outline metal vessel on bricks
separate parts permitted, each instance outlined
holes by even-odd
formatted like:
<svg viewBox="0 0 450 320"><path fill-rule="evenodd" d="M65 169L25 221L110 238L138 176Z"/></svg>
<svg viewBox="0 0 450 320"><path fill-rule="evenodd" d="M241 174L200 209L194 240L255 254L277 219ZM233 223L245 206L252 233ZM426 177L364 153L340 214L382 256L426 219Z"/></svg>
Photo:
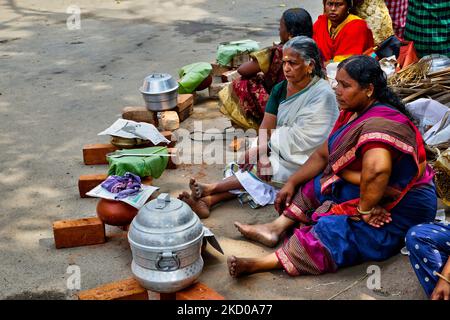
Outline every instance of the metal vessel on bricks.
<svg viewBox="0 0 450 320"><path fill-rule="evenodd" d="M178 90L179 86L177 82L170 74L162 73L154 73L149 75L144 79L142 87L139 89L143 96L147 109L156 112L169 110L173 109L177 106Z"/></svg>
<svg viewBox="0 0 450 320"><path fill-rule="evenodd" d="M203 269L203 260L201 256L201 249L204 233L204 228L198 217L187 204L180 200L163 193L140 209L138 213L132 222L128 234L128 238L133 255L132 272L137 281L145 288L149 290L164 293L172 293L187 287L197 280Z"/></svg>

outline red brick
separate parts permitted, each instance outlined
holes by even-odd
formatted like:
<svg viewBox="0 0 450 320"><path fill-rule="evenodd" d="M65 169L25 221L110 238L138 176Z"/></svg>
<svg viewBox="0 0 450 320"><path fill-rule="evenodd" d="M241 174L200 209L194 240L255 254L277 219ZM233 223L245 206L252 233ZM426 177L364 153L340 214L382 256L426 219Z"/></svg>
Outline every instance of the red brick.
<svg viewBox="0 0 450 320"><path fill-rule="evenodd" d="M176 300L225 300L225 298L214 290L210 288L201 282L197 282L189 287L180 291L176 292Z"/></svg>
<svg viewBox="0 0 450 320"><path fill-rule="evenodd" d="M194 103L194 95L192 94L179 94L178 97L177 102L177 106L174 110L178 112L178 113L181 112L187 108L191 107Z"/></svg>
<svg viewBox="0 0 450 320"><path fill-rule="evenodd" d="M111 144L88 144L83 147L83 160L85 165L105 164L106 158L106 154L107 154L115 151L119 149L115 146Z"/></svg>
<svg viewBox="0 0 450 320"><path fill-rule="evenodd" d="M194 111L194 108L192 104L190 107L186 109L181 112L178 113L179 118L180 122L182 122L184 121L192 115Z"/></svg>
<svg viewBox="0 0 450 320"><path fill-rule="evenodd" d="M122 113L122 118L128 120L130 120L138 122L144 122L149 123L154 125L158 122L154 120L157 114L149 110L144 106L127 106L123 108Z"/></svg>
<svg viewBox="0 0 450 320"><path fill-rule="evenodd" d="M115 146L111 144L88 144L83 147L83 160L85 165L93 165L108 164L106 157L107 154L115 151L119 149ZM167 139L171 142L169 144L161 143L157 146L166 146L171 147L175 146L176 142L171 135L173 135L171 131L161 131L160 133ZM150 142L144 145L136 146L135 149L156 146Z"/></svg>
<svg viewBox="0 0 450 320"><path fill-rule="evenodd" d="M102 221L96 217L91 218L87 218L75 220L64 220L53 222L53 228L56 249L99 244L106 242L105 233L105 227Z"/></svg>
<svg viewBox="0 0 450 320"><path fill-rule="evenodd" d="M85 194L94 188L105 180L106 180L107 176L106 174L91 174L89 175L83 175L79 177L78 184L79 194L81 198L83 198L90 197Z"/></svg>
<svg viewBox="0 0 450 320"><path fill-rule="evenodd" d="M79 300L148 300L148 294L147 290L140 285L134 278L128 279L111 283L92 289L80 292L77 295Z"/></svg>

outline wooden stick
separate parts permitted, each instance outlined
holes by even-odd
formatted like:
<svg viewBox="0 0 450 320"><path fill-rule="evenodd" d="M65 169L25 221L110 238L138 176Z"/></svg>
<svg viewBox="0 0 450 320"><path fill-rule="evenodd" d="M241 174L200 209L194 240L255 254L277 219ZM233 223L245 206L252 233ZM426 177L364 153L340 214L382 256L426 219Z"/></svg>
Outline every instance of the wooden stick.
<svg viewBox="0 0 450 320"><path fill-rule="evenodd" d="M407 103L417 98L418 97L427 93L431 90L431 88L428 88L421 90L403 99L403 103Z"/></svg>
<svg viewBox="0 0 450 320"><path fill-rule="evenodd" d="M449 67L445 68L445 69L434 72L428 74L429 77L434 77L439 76L445 74L450 74L450 67Z"/></svg>

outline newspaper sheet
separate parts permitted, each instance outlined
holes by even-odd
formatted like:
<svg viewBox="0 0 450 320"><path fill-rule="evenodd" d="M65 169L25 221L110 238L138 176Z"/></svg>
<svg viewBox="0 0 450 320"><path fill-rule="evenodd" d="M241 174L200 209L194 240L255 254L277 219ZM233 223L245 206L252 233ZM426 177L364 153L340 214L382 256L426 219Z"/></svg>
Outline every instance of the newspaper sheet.
<svg viewBox="0 0 450 320"><path fill-rule="evenodd" d="M120 137L125 138L138 138L146 140L150 140L152 143L156 145L160 143L170 143L170 141L163 136L154 125L148 123L142 122L137 122L129 120L123 119L119 119L110 126L110 127L103 131L97 134L100 135L108 135Z"/></svg>

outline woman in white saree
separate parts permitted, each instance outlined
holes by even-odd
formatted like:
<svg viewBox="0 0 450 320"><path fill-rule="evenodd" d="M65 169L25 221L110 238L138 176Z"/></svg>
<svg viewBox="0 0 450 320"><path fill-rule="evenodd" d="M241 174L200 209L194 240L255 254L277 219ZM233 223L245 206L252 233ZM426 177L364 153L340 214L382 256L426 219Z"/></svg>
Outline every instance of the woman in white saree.
<svg viewBox="0 0 450 320"><path fill-rule="evenodd" d="M325 79L321 64L318 48L313 40L304 36L299 36L291 39L283 46L283 70L287 80L276 85L273 89L270 96L262 123L259 129L257 146L247 150L240 164L230 163L225 170L225 178L219 182L207 184L191 179L189 185L192 193L184 192L178 198L186 202L200 218L208 217L212 206L222 201L238 197L243 202L248 202L253 208L273 203L276 197L277 192L289 178L327 138L338 116L338 109L333 90Z"/></svg>

